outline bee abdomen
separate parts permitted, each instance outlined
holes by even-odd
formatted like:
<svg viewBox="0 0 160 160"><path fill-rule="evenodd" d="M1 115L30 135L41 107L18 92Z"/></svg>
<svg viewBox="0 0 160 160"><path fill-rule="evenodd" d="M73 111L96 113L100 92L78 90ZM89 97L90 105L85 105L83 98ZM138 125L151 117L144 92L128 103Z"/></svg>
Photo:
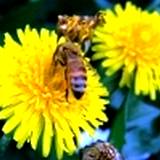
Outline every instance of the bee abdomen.
<svg viewBox="0 0 160 160"><path fill-rule="evenodd" d="M75 97L78 99L80 99L83 95L85 91L86 87L86 81L87 77L84 75L80 75L82 76L72 76L71 79L71 88Z"/></svg>

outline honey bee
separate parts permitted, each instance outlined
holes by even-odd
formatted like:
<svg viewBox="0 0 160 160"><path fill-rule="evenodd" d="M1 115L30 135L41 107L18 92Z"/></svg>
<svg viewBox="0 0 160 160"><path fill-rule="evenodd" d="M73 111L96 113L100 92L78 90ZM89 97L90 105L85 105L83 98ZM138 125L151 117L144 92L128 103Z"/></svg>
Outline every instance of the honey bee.
<svg viewBox="0 0 160 160"><path fill-rule="evenodd" d="M83 151L81 160L124 160L124 159L117 150L114 146L108 143L100 141L96 142L98 143L93 144L90 146L84 149L84 151Z"/></svg>
<svg viewBox="0 0 160 160"><path fill-rule="evenodd" d="M66 92L66 97L68 101L69 88L73 93L73 94L76 99L80 99L84 94L86 89L87 77L86 72L87 74L87 70L84 63L84 59L82 55L81 54L81 50L79 46L69 41L67 42L62 44L58 46L53 56L53 62L55 67L58 67L59 66L64 68L64 77L67 83Z"/></svg>
<svg viewBox="0 0 160 160"><path fill-rule="evenodd" d="M89 47L91 38L93 33L92 33L94 28L99 24L103 22L103 16L99 13L94 16L84 16L72 15L74 16L60 15L58 17L58 27L57 27L59 34L60 34L66 37L66 39L73 42L77 42L82 45L85 45L85 49L83 50L87 51Z"/></svg>

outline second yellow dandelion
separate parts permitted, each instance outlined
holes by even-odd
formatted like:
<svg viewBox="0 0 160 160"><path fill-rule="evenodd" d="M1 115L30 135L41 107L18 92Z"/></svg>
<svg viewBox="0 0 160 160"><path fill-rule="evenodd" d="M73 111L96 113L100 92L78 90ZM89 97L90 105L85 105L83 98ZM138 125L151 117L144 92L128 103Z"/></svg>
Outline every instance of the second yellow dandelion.
<svg viewBox="0 0 160 160"><path fill-rule="evenodd" d="M120 87L126 86L131 87L132 84L134 84L135 92L137 95L141 94L145 95L149 95L152 100L156 99L156 91L160 89L160 28L159 30L160 22L160 16L158 12L149 13L140 9L128 2L124 9L118 4L114 7L114 11L110 10L102 11L105 21L104 25L97 27L94 34L93 41L96 44L92 47L95 52L93 58L94 60L104 58L102 65L107 68L106 73L109 76L115 74L117 71L122 70L122 73L120 83Z"/></svg>

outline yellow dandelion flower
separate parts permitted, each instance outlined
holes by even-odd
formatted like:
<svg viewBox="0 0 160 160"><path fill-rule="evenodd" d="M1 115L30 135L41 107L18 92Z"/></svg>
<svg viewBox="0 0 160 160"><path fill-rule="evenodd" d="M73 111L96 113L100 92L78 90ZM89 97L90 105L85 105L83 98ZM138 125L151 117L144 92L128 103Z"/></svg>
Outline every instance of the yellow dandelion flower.
<svg viewBox="0 0 160 160"><path fill-rule="evenodd" d="M31 29L28 25L24 31L20 29L17 30L17 34L19 39L19 43L14 40L7 32L5 35L5 42L4 46L0 48L0 107L0 119L7 120L2 129L5 134L13 132L13 138L17 143L17 147L22 148L25 142L30 143L32 148L36 150L39 141L42 140L42 153L44 157L48 157L53 143L53 138L55 141L55 147L57 151L57 159L61 159L64 151L71 154L76 150L75 138L78 144L81 129L93 135L94 130L105 121L107 121L107 117L103 111L108 102L101 97L108 96L108 93L104 87L99 83L99 78L92 69L88 69L87 76L88 78L86 91L83 97L78 100L71 96L69 103L66 99L66 88L65 84L64 73L61 69L53 77L50 73L51 68L53 69L52 61L53 55L57 47L57 34L53 31L51 32L46 29L41 29L39 34L36 29Z"/></svg>
<svg viewBox="0 0 160 160"><path fill-rule="evenodd" d="M93 49L96 52L92 59L99 59L104 58L102 65L107 68L106 73L109 76L122 69L122 74L120 82L120 87L126 86L130 87L134 83L135 92L137 95L141 94L145 95L149 95L153 101L156 97L156 91L160 89L160 28L159 30L160 22L160 16L158 12L154 12L150 13L147 11L142 10L133 5L128 1L124 9L118 4L114 7L114 11L109 9L101 12L104 17L105 24L97 27L93 39L94 44Z"/></svg>

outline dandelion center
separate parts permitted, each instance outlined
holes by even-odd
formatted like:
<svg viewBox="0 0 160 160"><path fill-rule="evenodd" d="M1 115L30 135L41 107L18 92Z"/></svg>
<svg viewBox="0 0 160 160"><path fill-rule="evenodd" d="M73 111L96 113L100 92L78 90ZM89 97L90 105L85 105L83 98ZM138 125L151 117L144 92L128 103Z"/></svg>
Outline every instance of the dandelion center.
<svg viewBox="0 0 160 160"><path fill-rule="evenodd" d="M156 61L156 60L159 56L159 54L155 54L153 53L157 52L155 47L156 45L158 50L159 48L160 50L159 45L160 37L157 36L157 32L155 33L153 33L153 27L152 29L150 25L140 24L136 25L138 26L129 26L126 28L120 28L120 29L115 36L113 33L113 37L115 37L115 41L117 41L118 42L117 47L119 47L123 49L124 59L131 59L128 61L135 61L133 62L137 65L142 65L142 62L144 62L144 64L150 63L150 61ZM154 41L155 46L151 45ZM144 67L143 65L142 67Z"/></svg>

